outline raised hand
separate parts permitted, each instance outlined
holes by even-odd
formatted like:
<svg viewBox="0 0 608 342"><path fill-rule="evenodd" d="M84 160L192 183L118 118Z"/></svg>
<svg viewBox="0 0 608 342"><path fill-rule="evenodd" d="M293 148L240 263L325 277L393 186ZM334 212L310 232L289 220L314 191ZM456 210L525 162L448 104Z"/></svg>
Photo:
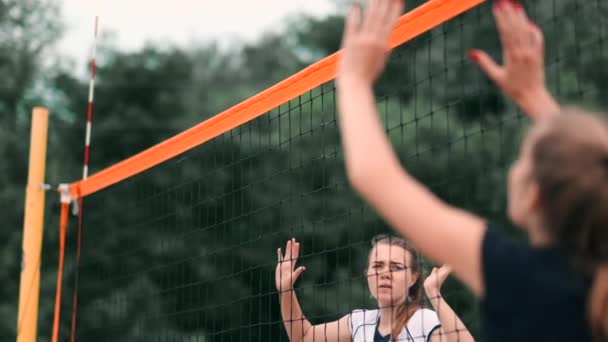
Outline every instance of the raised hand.
<svg viewBox="0 0 608 342"><path fill-rule="evenodd" d="M300 243L294 239L290 239L286 245L285 254L283 254L281 248L277 248L278 262L275 273L275 280L277 289L279 292L283 292L292 290L294 284L300 275L306 268L301 266L296 269L295 267L299 255Z"/></svg>
<svg viewBox="0 0 608 342"><path fill-rule="evenodd" d="M543 33L537 25L530 21L523 7L519 2L510 0L496 0L493 11L502 45L503 53L503 65L499 65L486 53L480 50L473 50L470 57L479 64L481 68L499 87L506 95L510 97L525 111L533 118L537 118L559 112L559 106L549 93L546 86L544 56L544 40Z"/></svg>
<svg viewBox="0 0 608 342"><path fill-rule="evenodd" d="M424 288L428 298L431 299L440 297L440 293L441 287L451 272L451 267L444 265L440 268L434 267L431 272L429 276L425 279L424 284Z"/></svg>
<svg viewBox="0 0 608 342"><path fill-rule="evenodd" d="M389 54L388 43L396 22L404 8L404 0L370 0L364 14L358 5L354 6L346 21L342 44L343 48L338 78L338 82L348 79L371 84L376 80L384 68Z"/></svg>

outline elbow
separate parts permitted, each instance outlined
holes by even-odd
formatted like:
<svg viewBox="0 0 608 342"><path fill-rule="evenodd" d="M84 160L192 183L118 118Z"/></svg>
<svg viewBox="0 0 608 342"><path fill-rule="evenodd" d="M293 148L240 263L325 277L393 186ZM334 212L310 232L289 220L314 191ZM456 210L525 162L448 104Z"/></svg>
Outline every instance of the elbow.
<svg viewBox="0 0 608 342"><path fill-rule="evenodd" d="M304 342L308 340L310 341L310 339L307 339L307 334L308 334L310 329L302 332L302 334L298 340L298 338L294 338L290 341L293 342Z"/></svg>
<svg viewBox="0 0 608 342"><path fill-rule="evenodd" d="M371 184L371 180L374 172L368 163L350 163L347 167L347 174L348 180L351 186L360 194L364 194L368 191Z"/></svg>
<svg viewBox="0 0 608 342"><path fill-rule="evenodd" d="M358 193L363 194L369 191L369 187L371 184L370 179L371 181L371 176L372 172L367 168L363 167L364 168L359 167L355 168L350 168L347 170L348 180L350 184Z"/></svg>
<svg viewBox="0 0 608 342"><path fill-rule="evenodd" d="M347 166L347 176L350 184L354 189L357 192L361 195L366 198L373 196L373 192L377 191L381 191L385 183L383 180L388 177L392 169L389 163L385 162L364 161L359 163L353 163Z"/></svg>
<svg viewBox="0 0 608 342"><path fill-rule="evenodd" d="M374 198L378 192L384 192L391 183L391 179L393 180L401 174L403 170L397 158L393 155L385 153L376 153L372 152L366 155L362 154L347 156L346 163L346 169L347 177L351 186L362 196L367 199Z"/></svg>

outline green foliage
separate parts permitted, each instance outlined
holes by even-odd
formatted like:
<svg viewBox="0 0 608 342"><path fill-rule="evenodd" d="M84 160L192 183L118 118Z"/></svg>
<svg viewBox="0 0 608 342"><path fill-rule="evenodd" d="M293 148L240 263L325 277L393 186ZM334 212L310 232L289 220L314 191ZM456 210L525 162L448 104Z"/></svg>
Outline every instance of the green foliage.
<svg viewBox="0 0 608 342"><path fill-rule="evenodd" d="M35 88L43 59L49 47L56 39L61 29L60 22L57 17L59 9L55 0L38 1L30 0L2 0L0 4L0 77L2 81L0 88L0 153L3 160L0 164L0 205L5 227L0 233L1 262L0 277L3 281L0 296L4 299L0 304L0 340L14 340L17 323L17 314L22 235L24 195L27 175L27 157L30 120L29 116L33 105L40 97ZM53 149L52 141L49 150Z"/></svg>
<svg viewBox="0 0 608 342"><path fill-rule="evenodd" d="M302 264L308 267L297 286L305 313L314 323L335 319L355 308L372 306L363 275L371 236L390 229L352 192L345 176L336 118L335 93L331 82L308 92L255 120L143 174L86 199L84 247L80 272L79 341L146 341L153 340L202 341L228 340L251 341L285 340L274 282L276 249L292 236L303 242ZM499 57L498 42L489 7L485 4L395 50L386 71L377 86L378 110L399 156L411 172L449 203L470 209L513 232L505 217L507 168L515 156L527 121L466 58L470 48L484 48ZM306 17L295 20L285 34L266 34L256 43L224 49L213 43L188 49L150 47L127 53L102 45L97 84L92 149L92 172L98 171L178 133L259 92L339 48L343 20L340 14L321 19ZM6 280L1 293L8 300L0 304L0 340L15 339L23 196L27 155L23 138L28 135L27 111L40 100L51 106L52 120L49 139L48 178L52 185L80 178L88 84L76 77L73 70L42 65L39 54L57 37L61 24L52 1L0 1L0 31L6 38L0 46L0 74L6 82L0 91L0 150L7 163L0 164L0 203L5 210L0 278ZM607 63L603 45L607 28L600 23L608 8L603 2L564 0L529 4L533 17L546 30L548 83L560 98L594 107L604 107L607 75L599 66ZM54 194L49 194L43 263L39 339L49 340L56 278L58 204ZM72 293L75 274L76 219L72 217L69 234L62 323L62 340L67 340L71 323ZM476 301L457 281L451 279L443 293L474 331L479 328ZM410 9L425 1L409 1Z"/></svg>

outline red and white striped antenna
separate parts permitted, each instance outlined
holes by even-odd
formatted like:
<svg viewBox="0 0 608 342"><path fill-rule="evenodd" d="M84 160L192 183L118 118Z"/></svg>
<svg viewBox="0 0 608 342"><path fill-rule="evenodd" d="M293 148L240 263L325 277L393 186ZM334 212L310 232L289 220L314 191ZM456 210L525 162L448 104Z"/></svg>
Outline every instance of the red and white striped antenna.
<svg viewBox="0 0 608 342"><path fill-rule="evenodd" d="M86 130L83 172L83 179L88 178L91 146L91 139L92 123L94 107L94 93L97 68L96 58L99 22L99 17L95 16L94 41L91 62L91 71L90 75ZM76 266L74 280L75 278L73 293L73 306L71 328L71 342L76 342L76 334L78 306L79 270L81 257L84 215L84 198L79 198L74 208L78 218L77 245L76 258Z"/></svg>
<svg viewBox="0 0 608 342"><path fill-rule="evenodd" d="M96 73L97 66L96 63L96 58L97 42L99 21L99 17L95 16L94 42L91 63L91 70L89 88L88 106L87 113L86 135L85 140L85 151L83 171L83 179L88 178L89 167L90 157L90 147L91 135L92 123L94 104L94 93Z"/></svg>

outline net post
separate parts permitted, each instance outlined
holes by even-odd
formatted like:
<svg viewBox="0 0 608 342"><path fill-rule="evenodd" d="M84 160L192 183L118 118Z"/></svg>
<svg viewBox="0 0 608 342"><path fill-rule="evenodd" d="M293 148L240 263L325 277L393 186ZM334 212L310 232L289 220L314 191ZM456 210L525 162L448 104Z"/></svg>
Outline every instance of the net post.
<svg viewBox="0 0 608 342"><path fill-rule="evenodd" d="M39 304L40 280L40 262L42 246L45 197L45 177L49 113L47 108L37 107L33 110L32 118L28 180L26 192L23 241L22 246L22 259L17 329L17 342L34 342L37 338L37 328Z"/></svg>

